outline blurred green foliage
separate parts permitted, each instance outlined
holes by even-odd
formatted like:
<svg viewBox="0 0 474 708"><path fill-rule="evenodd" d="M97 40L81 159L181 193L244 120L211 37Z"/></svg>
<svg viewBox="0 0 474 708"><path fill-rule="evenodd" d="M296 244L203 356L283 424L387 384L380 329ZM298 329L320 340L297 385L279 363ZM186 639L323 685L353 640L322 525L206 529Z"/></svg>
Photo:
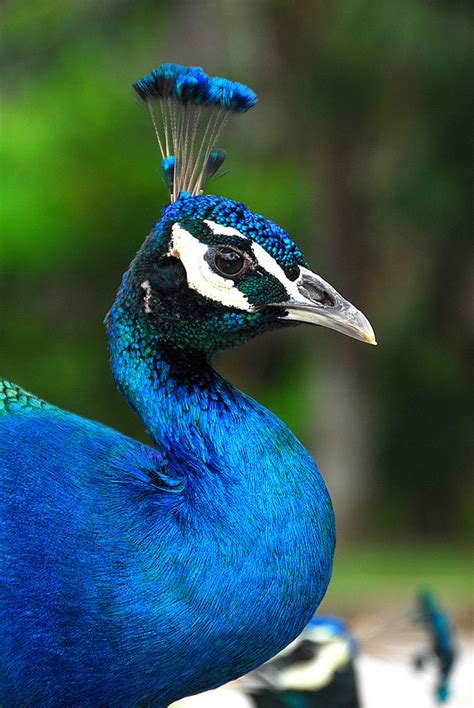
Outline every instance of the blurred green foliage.
<svg viewBox="0 0 474 708"><path fill-rule="evenodd" d="M128 91L131 81L165 60L189 62L249 82L263 98L256 110L227 129L230 174L212 184L212 191L241 200L282 224L304 248L315 267L369 314L381 343L375 355L331 335L300 330L271 336L218 360L231 379L272 408L312 445L326 413L318 395L318 378L325 375L319 362L340 356L371 412L369 450L370 492L358 522L364 536L465 540L471 516L468 346L473 332L469 318L471 206L468 147L472 123L473 28L470 4L453 1L404 0L400 2L357 0L306 3L274 2L162 2L122 0L97 3L7 0L3 6L1 133L0 373L56 404L141 437L141 426L115 391L109 371L102 319L112 302L121 275L166 202L166 191L156 174L158 155L146 114ZM363 416L354 408L354 421Z"/></svg>
<svg viewBox="0 0 474 708"><path fill-rule="evenodd" d="M383 614L390 608L405 608L413 606L415 594L429 583L443 600L449 597L449 606L454 607L458 610L457 617L460 624L466 622L472 625L472 617L469 609L472 605L472 580L465 554L460 549L437 545L426 545L418 546L414 543L410 548L377 546L351 548L349 552L336 554L333 579L325 602L330 609L346 617L366 612L369 607L372 612Z"/></svg>

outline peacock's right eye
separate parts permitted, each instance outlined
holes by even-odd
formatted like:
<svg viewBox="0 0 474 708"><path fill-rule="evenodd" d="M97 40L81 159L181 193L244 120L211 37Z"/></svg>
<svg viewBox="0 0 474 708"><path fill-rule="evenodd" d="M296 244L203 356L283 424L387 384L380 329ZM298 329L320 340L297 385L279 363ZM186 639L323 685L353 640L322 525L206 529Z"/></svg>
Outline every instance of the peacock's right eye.
<svg viewBox="0 0 474 708"><path fill-rule="evenodd" d="M231 247L226 246L218 249L214 253L212 262L217 273L225 277L230 277L234 278L241 275L246 272L250 264L248 259L243 253L236 249Z"/></svg>

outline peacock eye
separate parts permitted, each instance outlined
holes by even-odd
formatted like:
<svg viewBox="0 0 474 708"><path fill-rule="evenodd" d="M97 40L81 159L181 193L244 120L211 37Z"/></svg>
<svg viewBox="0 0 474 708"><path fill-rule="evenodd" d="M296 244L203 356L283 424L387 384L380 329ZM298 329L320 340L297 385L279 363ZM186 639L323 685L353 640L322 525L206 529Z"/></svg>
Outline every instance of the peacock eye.
<svg viewBox="0 0 474 708"><path fill-rule="evenodd" d="M243 274L248 268L250 264L247 258L238 250L230 247L221 247L214 252L213 259L214 270L224 276L236 277Z"/></svg>

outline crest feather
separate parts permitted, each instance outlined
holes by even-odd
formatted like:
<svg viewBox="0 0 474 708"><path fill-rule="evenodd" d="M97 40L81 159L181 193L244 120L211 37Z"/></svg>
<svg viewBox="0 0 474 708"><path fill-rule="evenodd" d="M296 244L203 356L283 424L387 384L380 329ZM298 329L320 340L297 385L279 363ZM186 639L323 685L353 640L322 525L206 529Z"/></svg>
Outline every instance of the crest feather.
<svg viewBox="0 0 474 708"><path fill-rule="evenodd" d="M204 186L217 172L227 156L224 150L216 148L217 141L231 114L246 112L257 103L257 95L244 84L217 77L210 77L199 67L189 67L176 64L162 64L147 75L133 84L134 91L148 105L162 158L162 169L165 182L170 192L171 202L176 201L182 192L193 196L201 194ZM159 105L161 112L161 120L157 121L154 110L154 105Z"/></svg>

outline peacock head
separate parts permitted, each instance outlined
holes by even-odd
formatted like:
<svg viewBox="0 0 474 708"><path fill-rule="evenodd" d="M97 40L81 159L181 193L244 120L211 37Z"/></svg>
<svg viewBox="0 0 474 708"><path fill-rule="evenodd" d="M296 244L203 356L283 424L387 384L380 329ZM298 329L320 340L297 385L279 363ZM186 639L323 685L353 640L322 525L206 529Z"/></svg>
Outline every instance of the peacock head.
<svg viewBox="0 0 474 708"><path fill-rule="evenodd" d="M171 202L138 253L126 277L126 291L134 293L134 300L145 330L173 348L211 352L241 343L268 330L304 322L325 326L375 345L374 333L367 319L328 283L309 269L298 247L281 227L239 203L226 198L202 194L203 185L218 171L225 157L224 151L215 148L216 140L225 122L232 114L244 112L256 103L256 95L242 84L208 76L199 68L164 64L133 86L150 110L162 155L163 176L171 194ZM159 126L152 112L156 102L160 102L163 124Z"/></svg>
<svg viewBox="0 0 474 708"><path fill-rule="evenodd" d="M182 196L169 206L138 254L132 266L127 286L139 294L139 305L145 326L173 348L191 348L210 352L239 344L268 330L303 322L325 326L370 343L375 343L373 331L367 319L329 284L309 269L300 250L281 227L250 210L244 205L221 196Z"/></svg>

